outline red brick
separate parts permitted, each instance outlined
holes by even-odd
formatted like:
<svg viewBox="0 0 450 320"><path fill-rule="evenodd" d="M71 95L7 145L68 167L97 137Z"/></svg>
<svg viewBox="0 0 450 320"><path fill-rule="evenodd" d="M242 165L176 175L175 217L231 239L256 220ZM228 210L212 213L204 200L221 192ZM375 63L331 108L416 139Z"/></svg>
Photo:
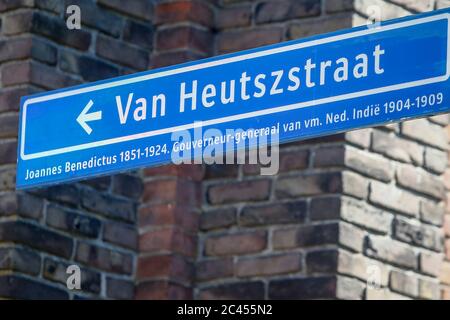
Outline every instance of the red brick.
<svg viewBox="0 0 450 320"><path fill-rule="evenodd" d="M226 31L219 34L217 42L218 49L218 53L223 53L234 52L238 51L262 46L277 43L281 41L283 37L283 28L273 27L271 28L260 28L243 31L244 30L234 31Z"/></svg>
<svg viewBox="0 0 450 320"><path fill-rule="evenodd" d="M213 40L212 35L210 32L190 26L179 26L161 30L157 33L156 40L156 45L158 50L162 51L180 49L188 49L207 54L211 53Z"/></svg>
<svg viewBox="0 0 450 320"><path fill-rule="evenodd" d="M192 257L196 255L196 238L193 236L189 236L177 228L171 227L160 228L162 229L150 230L139 236L139 252L143 253L146 252L158 252L166 250L169 251Z"/></svg>
<svg viewBox="0 0 450 320"><path fill-rule="evenodd" d="M201 261L196 264L196 279L200 281L207 281L222 278L231 277L233 274L233 260L230 258L225 258L223 259L219 259L207 260Z"/></svg>
<svg viewBox="0 0 450 320"><path fill-rule="evenodd" d="M450 300L450 287L444 287L443 289L442 287L441 294L442 300Z"/></svg>
<svg viewBox="0 0 450 320"><path fill-rule="evenodd" d="M195 22L201 24L205 26L212 26L213 22L213 13L210 7L204 3L199 1L192 0L180 1L165 3L161 3L156 6L155 11L155 24L167 24L181 22Z"/></svg>
<svg viewBox="0 0 450 320"><path fill-rule="evenodd" d="M296 272L301 270L301 258L300 254L293 253L291 254L286 254L274 255L262 257L256 257L241 259L237 262L236 267L236 275L240 277L257 276L264 276L288 273Z"/></svg>
<svg viewBox="0 0 450 320"><path fill-rule="evenodd" d="M99 35L97 38L96 47L96 52L99 56L135 69L138 70L146 70L149 65L149 56L148 52L136 47L128 45L127 43L116 40L115 39Z"/></svg>
<svg viewBox="0 0 450 320"><path fill-rule="evenodd" d="M134 16L141 19L148 21L152 18L153 12L153 6L151 1L135 0L131 1L115 0L97 0L98 4L115 10L119 12Z"/></svg>
<svg viewBox="0 0 450 320"><path fill-rule="evenodd" d="M214 185L209 187L207 193L209 203L214 204L221 204L237 202L252 201L258 201L265 200L269 198L270 188L270 180L254 180L252 181L235 182L227 184L222 184Z"/></svg>
<svg viewBox="0 0 450 320"><path fill-rule="evenodd" d="M171 204L164 204L160 205L153 205L141 206L139 209L139 227L154 226L167 226L176 225L190 233L195 233L198 229L198 213L184 206L180 206Z"/></svg>
<svg viewBox="0 0 450 320"><path fill-rule="evenodd" d="M315 0L300 0L292 1L279 1L275 2L271 1L259 2L255 10L256 12L256 16L255 18L257 23L267 23L287 20L296 18L312 16L316 16L320 14L321 10L321 3Z"/></svg>
<svg viewBox="0 0 450 320"><path fill-rule="evenodd" d="M193 52L187 49L179 51L169 52L158 53L153 56L151 62L153 68L157 68L174 65L197 60L201 59L207 56L204 54Z"/></svg>
<svg viewBox="0 0 450 320"><path fill-rule="evenodd" d="M188 180L180 179L166 179L162 180L153 180L145 183L143 192L142 201L149 203L160 204L168 203L179 204L186 206L190 205L195 206L199 204L200 200L200 189L196 183Z"/></svg>
<svg viewBox="0 0 450 320"><path fill-rule="evenodd" d="M220 9L216 17L216 28L221 29L241 27L249 26L251 22L252 14L252 5L245 5L243 6L235 6L233 7Z"/></svg>
<svg viewBox="0 0 450 320"><path fill-rule="evenodd" d="M445 244L445 255L447 260L450 261L450 239L446 239Z"/></svg>
<svg viewBox="0 0 450 320"><path fill-rule="evenodd" d="M63 87L68 87L76 85L80 83L80 81L70 77L58 71L51 67L38 63L26 61L12 62L4 66L2 70L2 85L7 86L29 83L48 89L55 89Z"/></svg>
<svg viewBox="0 0 450 320"><path fill-rule="evenodd" d="M27 58L31 56L32 40L29 36L25 38L14 38L0 41L0 62L10 61L11 60L18 60Z"/></svg>
<svg viewBox="0 0 450 320"><path fill-rule="evenodd" d="M29 95L37 92L38 90L34 89L30 87L13 87L9 88L3 88L0 91L0 112L15 111L19 111L20 102L20 98L23 96Z"/></svg>
<svg viewBox="0 0 450 320"><path fill-rule="evenodd" d="M137 271L137 276L141 282L145 279L160 278L170 279L171 280L188 284L192 281L193 275L193 265L185 260L185 259L178 255L155 255L157 256L140 257L138 262Z"/></svg>
<svg viewBox="0 0 450 320"><path fill-rule="evenodd" d="M244 232L214 236L207 238L205 242L205 254L209 256L217 256L239 254L245 254L259 252L265 249L267 244L267 235L265 231L255 231L253 232Z"/></svg>
<svg viewBox="0 0 450 320"><path fill-rule="evenodd" d="M187 180L200 181L202 180L204 174L202 165L183 164L181 165L169 165L156 167L152 168L148 168L144 169L145 176L153 177L156 176L166 176L181 177L187 179Z"/></svg>
<svg viewBox="0 0 450 320"><path fill-rule="evenodd" d="M192 299L192 290L175 283L169 281L163 280L161 281L155 281L143 282L138 285L136 289L136 295L135 299L140 300L183 300Z"/></svg>
<svg viewBox="0 0 450 320"><path fill-rule="evenodd" d="M8 140L10 141L1 141L0 144L0 165L16 163L17 159L17 141L13 140Z"/></svg>
<svg viewBox="0 0 450 320"><path fill-rule="evenodd" d="M261 281L251 281L247 282L238 282L222 284L205 288L200 291L199 296L200 299L213 300L260 300L264 299L264 283Z"/></svg>
<svg viewBox="0 0 450 320"><path fill-rule="evenodd" d="M11 10L19 8L30 7L32 7L33 3L33 1L27 0L9 0L5 1L1 1L0 4L0 12L8 11Z"/></svg>

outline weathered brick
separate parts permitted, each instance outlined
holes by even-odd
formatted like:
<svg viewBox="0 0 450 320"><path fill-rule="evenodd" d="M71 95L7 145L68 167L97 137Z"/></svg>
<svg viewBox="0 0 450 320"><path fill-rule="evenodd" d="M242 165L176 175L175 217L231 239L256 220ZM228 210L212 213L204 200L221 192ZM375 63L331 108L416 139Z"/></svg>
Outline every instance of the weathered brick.
<svg viewBox="0 0 450 320"><path fill-rule="evenodd" d="M278 198L295 198L295 197L329 193L337 193L342 191L342 175L338 172L334 173L326 173L304 174L299 176L279 177L275 187L275 193Z"/></svg>
<svg viewBox="0 0 450 320"><path fill-rule="evenodd" d="M314 35L320 33L324 33L352 27L353 14L349 12L350 13L345 13L326 16L326 18L320 19L313 19L308 21L296 22L292 23L288 28L287 35L288 39L295 39L302 38Z"/></svg>
<svg viewBox="0 0 450 320"><path fill-rule="evenodd" d="M151 1L126 1L126 2L118 0L98 0L98 3L103 6L108 7L122 13L128 14L147 21L151 19L153 14L153 7Z"/></svg>
<svg viewBox="0 0 450 320"><path fill-rule="evenodd" d="M345 11L349 11L353 10L353 8L354 0L333 0L331 1L326 1L325 4L325 9L327 13L332 13Z"/></svg>
<svg viewBox="0 0 450 320"><path fill-rule="evenodd" d="M0 40L0 62L2 63L13 60L19 60L31 57L32 40L28 37L24 38L14 38L6 40Z"/></svg>
<svg viewBox="0 0 450 320"><path fill-rule="evenodd" d="M236 179L238 175L239 166L235 165L221 164L211 164L213 165L209 165L205 166L205 174L204 178L207 179L215 179L228 178L232 178Z"/></svg>
<svg viewBox="0 0 450 320"><path fill-rule="evenodd" d="M209 256L216 256L240 254L245 254L259 252L266 248L267 244L267 235L265 231L250 231L246 232L242 232L230 234L218 235L208 237L205 241L205 254ZM239 245L235 244L239 243Z"/></svg>
<svg viewBox="0 0 450 320"><path fill-rule="evenodd" d="M297 1L279 1L275 2L271 1L259 2L255 9L255 19L256 23L267 23L274 22L283 21L291 19L303 17L314 16L319 15L321 11L321 6L319 2L315 0L301 0Z"/></svg>
<svg viewBox="0 0 450 320"><path fill-rule="evenodd" d="M393 177L393 168L390 162L383 158L369 153L352 148L346 148L345 157L345 165L364 175L386 182L390 182Z"/></svg>
<svg viewBox="0 0 450 320"><path fill-rule="evenodd" d="M260 300L264 298L264 283L261 281L251 281L249 282L244 282L230 283L214 286L204 288L200 290L199 294L199 298L203 300L208 300L212 299L217 300L227 300L231 299L236 300Z"/></svg>
<svg viewBox="0 0 450 320"><path fill-rule="evenodd" d="M43 200L30 194L26 193L6 193L0 196L0 216L9 216L16 215L27 218L38 220L42 217L43 211Z"/></svg>
<svg viewBox="0 0 450 320"><path fill-rule="evenodd" d="M151 205L141 206L138 213L139 217L139 227L154 226L165 226L176 225L182 228L188 232L196 232L198 229L198 213L183 206L168 204L161 205Z"/></svg>
<svg viewBox="0 0 450 320"><path fill-rule="evenodd" d="M436 173L441 174L444 172L447 167L447 153L439 150L437 149L427 147L426 149L425 147L424 161L425 159L424 164L426 168Z"/></svg>
<svg viewBox="0 0 450 320"><path fill-rule="evenodd" d="M412 246L404 244L394 240L386 238L374 236L367 236L366 239L365 247L364 251L367 256L384 261L391 263L395 265L416 269L417 267L417 259Z"/></svg>
<svg viewBox="0 0 450 320"><path fill-rule="evenodd" d="M214 17L213 12L210 7L205 3L200 1L192 0L185 1L178 1L166 3L160 3L156 5L155 12L155 24L168 24L180 22L193 22L201 24L208 27L213 25L213 21Z"/></svg>
<svg viewBox="0 0 450 320"><path fill-rule="evenodd" d="M0 191L11 191L15 189L16 177L16 172L15 167L13 168L9 168L7 167L0 170Z"/></svg>
<svg viewBox="0 0 450 320"><path fill-rule="evenodd" d="M350 131L345 133L345 137L346 141L356 146L366 149L368 149L370 145L371 141L371 135L372 129L358 129L360 130L356 130Z"/></svg>
<svg viewBox="0 0 450 320"><path fill-rule="evenodd" d="M270 188L270 181L265 179L260 180L244 181L240 182L236 182L225 184L218 184L210 186L207 191L208 202L212 204L221 204L237 202L252 201L257 201L266 200L269 198Z"/></svg>
<svg viewBox="0 0 450 320"><path fill-rule="evenodd" d="M227 31L221 32L218 36L217 43L218 53L225 53L238 51L271 44L277 43L281 41L283 37L283 29L278 27L274 27L268 28L263 27L261 28L251 29L244 31Z"/></svg>
<svg viewBox="0 0 450 320"><path fill-rule="evenodd" d="M443 239L441 230L437 228L429 226L422 225L412 220L408 220L398 217L394 220L393 227L393 237L401 241L409 243L415 246L420 246L431 249L437 251L441 251L442 247Z"/></svg>
<svg viewBox="0 0 450 320"><path fill-rule="evenodd" d="M315 250L307 253L306 258L306 266L308 274L321 273L333 273L337 271L338 263L338 251L335 249L325 249L321 250Z"/></svg>
<svg viewBox="0 0 450 320"><path fill-rule="evenodd" d="M33 5L33 0L9 0L7 1L2 1L0 4L0 12L8 11L11 10L19 8L30 7L34 6Z"/></svg>
<svg viewBox="0 0 450 320"><path fill-rule="evenodd" d="M370 193L369 198L371 202L377 205L390 209L401 212L407 215L417 217L419 213L419 209L420 203L419 198L405 191L399 189L392 186L381 183L374 181L372 181L370 185Z"/></svg>
<svg viewBox="0 0 450 320"><path fill-rule="evenodd" d="M437 281L432 281L420 278L419 278L418 282L419 286L419 297L423 299L435 300L439 300L440 298L440 291L439 282Z"/></svg>
<svg viewBox="0 0 450 320"><path fill-rule="evenodd" d="M392 215L387 212L373 207L365 203L357 201L350 199L346 199L342 201L341 214L342 219L349 222L363 227L381 234L386 234L390 232L392 219Z"/></svg>
<svg viewBox="0 0 450 320"><path fill-rule="evenodd" d="M196 274L196 279L199 281L206 281L221 278L231 277L234 271L234 267L232 258L210 259L201 261L197 263L195 268Z"/></svg>
<svg viewBox="0 0 450 320"><path fill-rule="evenodd" d="M440 278L441 283L445 284L450 285L450 262L445 261L447 262L443 262L441 266L440 275L439 280Z"/></svg>
<svg viewBox="0 0 450 320"><path fill-rule="evenodd" d="M270 281L269 286L269 299L330 299L335 298L336 293L337 281L336 276L323 276L321 277L303 278L299 279L293 278L274 280Z"/></svg>
<svg viewBox="0 0 450 320"><path fill-rule="evenodd" d="M408 137L416 140L425 144L431 145L443 150L446 150L448 142L448 140L444 130L441 126L431 123L425 119L420 119L416 120L408 121L402 123L402 134Z"/></svg>
<svg viewBox="0 0 450 320"><path fill-rule="evenodd" d="M65 7L63 1L57 0L35 0L34 3L35 7L52 12L59 14L63 12Z"/></svg>
<svg viewBox="0 0 450 320"><path fill-rule="evenodd" d="M184 283L189 283L193 278L194 272L193 265L181 256L165 254L163 255L154 255L146 257L140 257L138 262L137 271L137 277L142 280L145 279L170 279L177 282Z"/></svg>
<svg viewBox="0 0 450 320"><path fill-rule="evenodd" d="M310 206L310 220L315 221L327 220L331 220L338 219L341 213L341 196L334 196L316 197L311 199Z"/></svg>
<svg viewBox="0 0 450 320"><path fill-rule="evenodd" d="M215 26L219 29L242 27L249 26L251 22L252 14L252 6L247 4L231 7L227 8L221 8L218 14L216 14Z"/></svg>
<svg viewBox="0 0 450 320"><path fill-rule="evenodd" d="M417 12L421 12L426 11L433 10L434 1L428 0L414 1L416 0L392 0L392 2L398 4L402 6L404 6Z"/></svg>
<svg viewBox="0 0 450 320"><path fill-rule="evenodd" d="M309 165L309 160L310 152L307 150L285 151L281 150L280 155L279 171L284 172L297 170L306 169Z"/></svg>
<svg viewBox="0 0 450 320"><path fill-rule="evenodd" d="M16 271L27 274L36 275L40 274L41 264L41 259L39 255L35 252L24 248L12 247L2 247L0 250L0 270L7 270Z"/></svg>
<svg viewBox="0 0 450 320"><path fill-rule="evenodd" d="M31 61L18 61L16 62L10 63L4 66L2 70L2 84L5 86L9 86L27 83L29 83L48 89L55 89L63 87L68 87L76 85L80 83L79 80L58 71L52 67Z"/></svg>
<svg viewBox="0 0 450 320"><path fill-rule="evenodd" d="M147 52L139 48L131 46L124 42L119 41L115 39L100 35L98 35L96 43L96 52L99 56L107 59L114 62L133 68L137 70L144 70L148 67L149 63L149 56Z"/></svg>
<svg viewBox="0 0 450 320"><path fill-rule="evenodd" d="M307 212L307 205L305 201L299 201L295 202L278 203L261 206L247 206L243 208L239 217L239 221L241 225L246 226L269 225L291 223L303 223L305 220Z"/></svg>
<svg viewBox="0 0 450 320"><path fill-rule="evenodd" d="M359 252L363 252L364 243L366 232L363 230L353 225L343 222L339 222L339 236L338 243L343 247L353 251Z"/></svg>
<svg viewBox="0 0 450 320"><path fill-rule="evenodd" d="M132 281L120 279L110 277L106 277L106 292L108 297L110 298L122 300L130 300L134 298L134 284Z"/></svg>
<svg viewBox="0 0 450 320"><path fill-rule="evenodd" d="M104 191L108 190L111 184L111 176L100 176L102 177L93 178L81 181L79 182L81 183L90 186L95 189L97 190Z"/></svg>
<svg viewBox="0 0 450 320"><path fill-rule="evenodd" d="M179 49L181 50L159 53L157 53L152 56L151 63L151 68L159 68L187 62L192 61L198 60L202 58L205 58L205 54L194 52L188 49ZM151 168L154 169L156 168Z"/></svg>
<svg viewBox="0 0 450 320"><path fill-rule="evenodd" d="M345 162L345 155L346 151L345 146L342 145L338 146L331 146L318 148L315 152L314 157L314 167L340 167L344 166Z"/></svg>
<svg viewBox="0 0 450 320"><path fill-rule="evenodd" d="M371 268L377 268L378 273L379 277L377 285L382 286L387 286L389 281L389 275L390 269L387 265L375 260L367 258L363 255L359 254L353 254L340 249L338 259L338 267L337 271L342 274L356 278L367 283L370 280L374 280L370 277L372 277Z"/></svg>
<svg viewBox="0 0 450 320"><path fill-rule="evenodd" d="M370 288L366 290L366 299L369 300L411 300L411 298L393 292L386 288L376 289L370 289Z"/></svg>
<svg viewBox="0 0 450 320"><path fill-rule="evenodd" d="M187 256L194 257L197 253L196 238L183 232L177 228L171 227L166 227L148 231L139 237L139 252L152 252L169 251Z"/></svg>
<svg viewBox="0 0 450 320"><path fill-rule="evenodd" d="M128 174L118 174L113 177L112 192L132 199L137 199L141 196L143 188L142 180L140 177Z"/></svg>
<svg viewBox="0 0 450 320"><path fill-rule="evenodd" d="M8 140L4 141L0 141L0 165L7 164L11 164L16 162L17 158L17 142L14 140Z"/></svg>
<svg viewBox="0 0 450 320"><path fill-rule="evenodd" d="M80 195L79 188L74 184L62 184L58 185L31 191L41 197L44 197L50 200L72 206L77 206L80 202Z"/></svg>
<svg viewBox="0 0 450 320"><path fill-rule="evenodd" d="M126 274L131 274L132 270L132 256L129 254L127 254L90 244L86 242L79 242L76 251L75 260L85 264L102 270L107 271Z"/></svg>
<svg viewBox="0 0 450 320"><path fill-rule="evenodd" d="M70 238L26 222L20 221L8 221L0 224L0 238L2 241L18 243L34 248L38 250L61 256L67 258L71 256L73 245L73 240Z"/></svg>
<svg viewBox="0 0 450 320"><path fill-rule="evenodd" d="M102 80L106 78L110 78L118 76L119 72L118 68L102 61L88 56L81 56L76 54L71 51L61 51L59 59L60 68L65 71L81 76L84 80L89 81L93 81Z"/></svg>
<svg viewBox="0 0 450 320"><path fill-rule="evenodd" d="M133 202L116 198L108 194L104 194L91 190L85 187L82 191L81 202L82 206L87 209L98 213L111 218L116 219L124 220L130 222L136 221L136 214L135 205Z"/></svg>
<svg viewBox="0 0 450 320"><path fill-rule="evenodd" d="M162 51L180 49L194 50L194 51L207 54L211 53L212 48L211 44L213 39L211 33L202 29L190 26L178 26L169 28L158 31L156 38L156 43L157 49Z"/></svg>
<svg viewBox="0 0 450 320"><path fill-rule="evenodd" d="M5 275L0 277L0 296L5 298L26 299L43 299L56 300L69 299L68 293L64 290L45 284L17 275Z"/></svg>
<svg viewBox="0 0 450 320"><path fill-rule="evenodd" d="M66 262L50 258L46 258L44 262L43 270L43 274L44 278L66 285L69 275L66 271L71 264ZM99 293L101 288L101 274L85 268L81 268L81 290L90 292L95 293Z"/></svg>
<svg viewBox="0 0 450 320"><path fill-rule="evenodd" d="M108 221L104 223L103 230L103 240L107 242L111 243L131 249L137 249L138 241L137 231L134 225L130 225L122 223Z"/></svg>
<svg viewBox="0 0 450 320"><path fill-rule="evenodd" d="M423 165L423 159L424 147L417 143L409 141L388 133L378 130L374 130L372 138L372 149L376 152L380 153L385 156L399 161L411 163L417 165Z"/></svg>
<svg viewBox="0 0 450 320"><path fill-rule="evenodd" d="M422 272L431 276L438 277L440 273L441 266L443 259L442 254L421 252L419 258L419 270Z"/></svg>
<svg viewBox="0 0 450 320"><path fill-rule="evenodd" d="M339 227L337 223L327 223L329 224L312 225L308 225L290 228L276 229L273 234L272 240L272 244L275 249L285 249L299 247L305 247L329 244L336 244L338 241L339 231Z"/></svg>
<svg viewBox="0 0 450 320"><path fill-rule="evenodd" d="M79 213L73 210L67 209L63 207L55 205L49 205L47 208L46 223L50 226L55 228L84 236L95 238L98 237L101 225L100 221L96 219Z"/></svg>
<svg viewBox="0 0 450 320"><path fill-rule="evenodd" d="M443 181L437 177L426 172L415 168L410 166L401 166L397 171L397 179L399 184L405 188L425 194L438 199L445 199L445 187Z"/></svg>
<svg viewBox="0 0 450 320"><path fill-rule="evenodd" d="M342 174L342 193L346 195L352 196L361 199L365 199L368 197L369 187L369 180L362 176L356 173L349 171L344 171Z"/></svg>
<svg viewBox="0 0 450 320"><path fill-rule="evenodd" d="M135 299L138 300L183 300L192 299L192 290L174 282L166 280L157 280L155 281L147 281L139 283L136 288Z"/></svg>
<svg viewBox="0 0 450 320"><path fill-rule="evenodd" d="M445 208L444 205L429 201L422 201L420 207L420 219L425 222L439 226L442 226L445 212Z"/></svg>
<svg viewBox="0 0 450 320"><path fill-rule="evenodd" d="M100 8L96 6L95 2L88 0L66 0L66 8L70 5L78 5L80 8L82 13L81 16L81 23L101 31L112 36L116 37L120 37L123 22L121 17L109 11Z"/></svg>
<svg viewBox="0 0 450 320"><path fill-rule="evenodd" d="M154 30L152 26L148 24L139 23L135 21L131 20L127 20L124 27L123 34L123 38L125 41L149 50L151 50L153 46L153 42Z"/></svg>
<svg viewBox="0 0 450 320"><path fill-rule="evenodd" d="M390 276L390 287L393 291L398 292L405 295L413 297L418 297L419 293L419 282L417 277L413 273L409 272L407 273L395 270L392 270Z"/></svg>
<svg viewBox="0 0 450 320"><path fill-rule="evenodd" d="M167 178L168 179L152 180L151 182L144 184L144 189L142 195L142 202L160 204L169 203L179 204L186 207L191 205L196 206L200 201L200 189L196 182L183 179L179 179Z"/></svg>
<svg viewBox="0 0 450 320"><path fill-rule="evenodd" d="M56 42L70 46L83 51L87 50L89 48L91 41L91 35L88 31L81 29L69 30L66 26L65 20L54 16L35 11L32 15L32 20L28 16L24 19L30 19L31 26L31 31L53 40Z"/></svg>
<svg viewBox="0 0 450 320"><path fill-rule="evenodd" d="M221 209L204 212L200 216L200 228L203 230L208 230L220 228L224 228L229 227L237 223L236 209L232 208L227 208L225 209Z"/></svg>
<svg viewBox="0 0 450 320"><path fill-rule="evenodd" d="M3 88L0 92L0 112L17 111L19 110L20 102L20 97L32 94L37 92L37 90L27 86L20 86L22 87Z"/></svg>
<svg viewBox="0 0 450 320"><path fill-rule="evenodd" d="M289 253L287 254L281 254L258 257L245 258L239 259L236 263L236 275L240 277L261 276L275 275L280 274L291 273L301 271L301 256L297 253Z"/></svg>
<svg viewBox="0 0 450 320"><path fill-rule="evenodd" d="M362 300L365 291L366 284L356 279L351 278L342 276L337 276L337 283L336 298L343 300Z"/></svg>
<svg viewBox="0 0 450 320"><path fill-rule="evenodd" d="M450 214L446 214L444 217L444 222L443 226L444 234L448 237L450 237Z"/></svg>

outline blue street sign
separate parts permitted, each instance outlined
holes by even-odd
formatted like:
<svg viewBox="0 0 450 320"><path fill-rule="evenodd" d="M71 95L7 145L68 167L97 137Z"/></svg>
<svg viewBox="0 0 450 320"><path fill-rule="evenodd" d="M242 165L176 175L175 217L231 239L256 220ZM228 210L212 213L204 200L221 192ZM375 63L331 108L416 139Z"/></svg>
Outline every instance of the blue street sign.
<svg viewBox="0 0 450 320"><path fill-rule="evenodd" d="M17 188L29 188L118 172L144 166L153 166L169 163L173 152L178 152L181 144L172 134L185 130L195 136L195 130L215 128L215 133L238 128L244 131L255 129L278 134L280 142L298 140L407 119L448 112L450 108L449 20L450 9L430 13L352 29L250 50L89 84L35 95L22 98L18 147ZM205 139L191 142L189 149L203 150L206 146ZM220 138L209 142L219 144L225 141Z"/></svg>

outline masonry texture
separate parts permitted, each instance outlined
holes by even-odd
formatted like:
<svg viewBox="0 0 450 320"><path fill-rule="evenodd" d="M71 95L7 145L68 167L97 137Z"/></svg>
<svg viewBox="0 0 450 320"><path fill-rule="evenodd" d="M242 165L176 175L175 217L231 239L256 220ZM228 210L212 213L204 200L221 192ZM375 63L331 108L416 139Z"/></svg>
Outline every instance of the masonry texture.
<svg viewBox="0 0 450 320"><path fill-rule="evenodd" d="M166 166L26 192L15 192L15 170L19 100L20 96L136 72L365 24L368 5L380 6L383 20L450 6L450 0L177 0L169 1L135 0L0 0L0 297L26 299L52 298L63 299L450 299L450 169L448 158L450 132L447 116L439 116L283 145L280 151L280 173L275 176L260 176L257 165L198 165ZM70 30L65 27L66 7L72 4L80 5L82 25L81 30ZM72 264L80 265L82 272L82 290L66 289L66 268ZM374 274L379 276L381 288L371 289L366 285Z"/></svg>

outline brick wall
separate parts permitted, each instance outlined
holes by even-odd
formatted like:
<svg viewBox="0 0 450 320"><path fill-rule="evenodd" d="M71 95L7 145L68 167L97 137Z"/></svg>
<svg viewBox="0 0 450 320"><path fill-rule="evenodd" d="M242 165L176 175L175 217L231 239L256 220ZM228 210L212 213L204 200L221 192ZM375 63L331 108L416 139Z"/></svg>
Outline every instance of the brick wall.
<svg viewBox="0 0 450 320"><path fill-rule="evenodd" d="M274 177L260 176L256 165L166 166L23 193L14 191L18 97L26 94L183 62L364 24L368 5L380 5L383 20L450 5L444 0L258 0L96 1L0 0L1 37L0 42L0 297L13 298L57 297L66 298L210 299L215 298L291 299L312 298L365 299L395 298L432 299L449 298L450 248L449 218L444 201L450 192L447 164L448 141L447 116L440 116L284 145L280 149L280 174ZM65 285L65 267L74 262L83 269L83 291L67 291ZM80 4L83 26L81 30L68 31L64 26L64 4ZM381 290L371 290L365 286L373 267L380 274Z"/></svg>
<svg viewBox="0 0 450 320"><path fill-rule="evenodd" d="M27 192L14 192L17 127L19 97L28 94L116 76L149 68L153 42L153 6L147 1L125 2L102 0L61 1L57 0L13 1L1 0L0 5L0 17L2 24L0 36L0 69L1 76L0 99L0 242L0 296L8 298L82 298L91 297L114 298L133 298L137 251L137 206L142 190L142 182L138 173L129 173ZM82 9L82 30L68 30L65 25L65 7L69 4L79 4ZM79 264L82 272L82 291L71 292L66 289L66 267L71 264Z"/></svg>

